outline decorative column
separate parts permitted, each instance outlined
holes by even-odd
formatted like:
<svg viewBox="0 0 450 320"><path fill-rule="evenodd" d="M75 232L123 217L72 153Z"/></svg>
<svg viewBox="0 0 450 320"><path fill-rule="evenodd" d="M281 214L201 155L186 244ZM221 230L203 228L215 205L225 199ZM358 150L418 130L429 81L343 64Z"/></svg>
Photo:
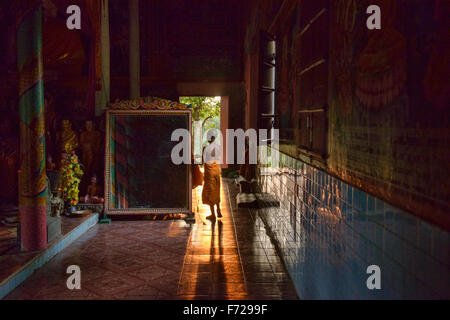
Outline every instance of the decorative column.
<svg viewBox="0 0 450 320"><path fill-rule="evenodd" d="M131 99L140 97L140 55L139 32L139 0L129 0L129 63L129 77L130 97Z"/></svg>
<svg viewBox="0 0 450 320"><path fill-rule="evenodd" d="M100 37L100 51L101 73L101 91L97 92L96 107L96 115L98 116L102 114L107 107L110 101L110 46L109 23L109 9L108 0L101 0L101 14Z"/></svg>
<svg viewBox="0 0 450 320"><path fill-rule="evenodd" d="M19 94L20 136L20 154L19 189L19 209L22 249L29 251L39 250L47 248L46 209L47 190L45 166L45 135L44 112L43 66L42 57L42 8L40 2L34 9L29 11L20 21L17 34L18 66L19 82L18 86Z"/></svg>

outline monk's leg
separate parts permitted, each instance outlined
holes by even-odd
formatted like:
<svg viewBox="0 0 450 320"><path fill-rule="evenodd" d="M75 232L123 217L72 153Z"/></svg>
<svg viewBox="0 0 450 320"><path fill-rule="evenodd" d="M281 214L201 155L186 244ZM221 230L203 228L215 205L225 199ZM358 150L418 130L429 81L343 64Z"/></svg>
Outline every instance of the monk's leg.
<svg viewBox="0 0 450 320"><path fill-rule="evenodd" d="M217 216L218 218L222 218L222 216L220 208L220 203L218 203L217 205L216 203L217 209Z"/></svg>
<svg viewBox="0 0 450 320"><path fill-rule="evenodd" d="M214 205L210 205L211 215L210 215L205 218L210 219L214 219L216 218L214 209Z"/></svg>

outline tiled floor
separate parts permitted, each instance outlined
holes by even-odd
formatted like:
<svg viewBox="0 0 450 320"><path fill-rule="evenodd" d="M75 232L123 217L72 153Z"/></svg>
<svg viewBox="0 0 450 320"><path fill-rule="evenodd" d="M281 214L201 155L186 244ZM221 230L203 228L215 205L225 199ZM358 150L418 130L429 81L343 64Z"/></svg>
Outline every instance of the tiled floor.
<svg viewBox="0 0 450 320"><path fill-rule="evenodd" d="M28 252L22 252L16 240L14 243L14 246L10 246L8 250L1 255L0 256L0 284L7 280L9 278L17 271L21 269L24 265L29 264L31 260L40 254L40 251ZM88 219L91 216L89 215L81 217L71 217L61 216L61 234L62 236L66 235L81 224L84 221ZM53 242L49 244L49 246L54 243Z"/></svg>
<svg viewBox="0 0 450 320"><path fill-rule="evenodd" d="M236 186L224 181L222 189L222 200L221 207L224 218L213 223L204 218L210 213L208 207L201 204L201 187L193 191L193 208L196 213L196 223L190 226L182 220L152 221L143 220L135 221L115 221L111 224L98 224L50 261L6 297L6 299L298 299L290 279L270 242L260 240L259 234L266 232L261 224L256 223L253 215L246 209L235 209L234 198L237 192ZM74 264L81 267L81 290L70 290L66 288L67 267Z"/></svg>

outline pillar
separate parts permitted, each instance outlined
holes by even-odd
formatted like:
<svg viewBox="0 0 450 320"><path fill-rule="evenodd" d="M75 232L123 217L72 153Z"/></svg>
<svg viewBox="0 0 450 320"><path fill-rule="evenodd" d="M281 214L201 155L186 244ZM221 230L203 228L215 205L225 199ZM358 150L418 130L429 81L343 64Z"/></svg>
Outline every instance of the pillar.
<svg viewBox="0 0 450 320"><path fill-rule="evenodd" d="M129 63L129 77L130 97L131 99L140 97L140 56L139 33L139 0L129 0Z"/></svg>
<svg viewBox="0 0 450 320"><path fill-rule="evenodd" d="M19 183L19 211L22 248L28 251L45 249L47 245L46 210L47 188L45 166L45 140L44 107L43 71L42 52L42 9L40 2L33 10L29 10L19 23L17 34L18 66L19 81L18 85L20 124L20 160Z"/></svg>
<svg viewBox="0 0 450 320"><path fill-rule="evenodd" d="M96 103L96 116L101 115L107 107L110 101L110 46L109 23L109 9L108 0L101 0L101 10L100 43L100 50L101 54L100 58L101 68L101 91L97 92Z"/></svg>

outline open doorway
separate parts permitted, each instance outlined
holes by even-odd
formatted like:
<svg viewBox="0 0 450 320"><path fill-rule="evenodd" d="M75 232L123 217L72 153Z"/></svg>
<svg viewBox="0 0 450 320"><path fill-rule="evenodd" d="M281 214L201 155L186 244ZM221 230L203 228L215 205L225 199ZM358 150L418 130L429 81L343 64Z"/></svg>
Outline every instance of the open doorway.
<svg viewBox="0 0 450 320"><path fill-rule="evenodd" d="M208 130L215 129L219 131L221 130L221 103L222 98L219 96L182 96L179 101L184 104L191 105L192 109L193 153L196 163L201 163L203 148L208 144L207 135ZM223 141L221 141L219 137L216 141L219 145L223 145Z"/></svg>

